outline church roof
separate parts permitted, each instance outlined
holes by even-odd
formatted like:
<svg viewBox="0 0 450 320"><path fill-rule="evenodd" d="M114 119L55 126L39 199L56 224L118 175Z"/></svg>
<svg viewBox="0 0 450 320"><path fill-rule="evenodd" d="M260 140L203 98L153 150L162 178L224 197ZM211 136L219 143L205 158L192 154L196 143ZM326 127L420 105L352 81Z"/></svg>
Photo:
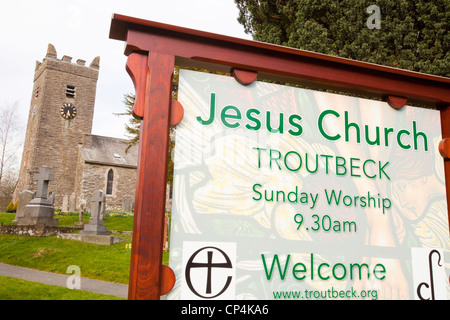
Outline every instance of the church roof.
<svg viewBox="0 0 450 320"><path fill-rule="evenodd" d="M106 165L125 167L135 168L137 167L138 153L138 147L136 146L131 147L126 153L125 151L128 146L128 141L123 139L95 135L89 134L85 134L85 141L81 149L81 155L86 163L92 163Z"/></svg>

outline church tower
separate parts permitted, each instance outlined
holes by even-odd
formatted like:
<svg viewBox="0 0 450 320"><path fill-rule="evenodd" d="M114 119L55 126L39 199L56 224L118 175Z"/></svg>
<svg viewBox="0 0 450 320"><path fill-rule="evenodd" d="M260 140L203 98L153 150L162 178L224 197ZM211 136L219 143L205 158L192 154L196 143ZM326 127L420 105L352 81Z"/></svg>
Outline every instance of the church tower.
<svg viewBox="0 0 450 320"><path fill-rule="evenodd" d="M31 100L19 178L13 198L17 202L19 192L25 190L36 191L36 183L33 178L40 168L49 167L55 179L50 182L48 191L53 193L55 198L55 206L61 206L64 197L68 197L77 189L75 185L79 152L79 147L83 142L84 135L91 133L93 119L96 87L99 71L99 57L95 58L87 67L84 60L78 59L74 64L71 57L67 56L58 59L56 51L53 45L49 43L46 55L42 62L36 61L33 90Z"/></svg>

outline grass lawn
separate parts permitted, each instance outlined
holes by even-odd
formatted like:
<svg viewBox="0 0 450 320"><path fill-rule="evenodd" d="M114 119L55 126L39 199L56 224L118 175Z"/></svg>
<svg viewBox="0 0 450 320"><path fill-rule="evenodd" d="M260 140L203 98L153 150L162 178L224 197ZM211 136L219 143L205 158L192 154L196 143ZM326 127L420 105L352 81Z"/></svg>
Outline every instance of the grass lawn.
<svg viewBox="0 0 450 320"><path fill-rule="evenodd" d="M99 294L80 290L74 290L62 287L49 285L27 281L10 277L0 276L0 299L3 300L124 300L124 299L116 296Z"/></svg>
<svg viewBox="0 0 450 320"><path fill-rule="evenodd" d="M66 274L67 269L71 264L80 267L82 277L127 284L129 277L129 269L131 250L131 235L116 235L127 239L127 241L108 246L81 242L64 239L60 239L55 236L45 237L37 237L6 235L0 234L0 262L8 264L26 267L51 272ZM108 215L103 221L109 230L131 231L133 224L133 216ZM73 226L74 222L78 221L78 216L54 216L59 219L59 226ZM0 223L11 224L15 213L0 213ZM6 283L11 283L12 279L0 279L0 288ZM168 264L168 253L164 252L163 264ZM83 217L83 221L88 222L88 217Z"/></svg>
<svg viewBox="0 0 450 320"><path fill-rule="evenodd" d="M36 237L5 235L0 235L0 262L20 266L51 272L66 274L67 268L71 265L76 265L80 268L82 277L121 283L128 283L128 278L130 258L130 249L125 245L131 241L124 242L109 246L86 243L64 239L60 239L55 236L45 237Z"/></svg>

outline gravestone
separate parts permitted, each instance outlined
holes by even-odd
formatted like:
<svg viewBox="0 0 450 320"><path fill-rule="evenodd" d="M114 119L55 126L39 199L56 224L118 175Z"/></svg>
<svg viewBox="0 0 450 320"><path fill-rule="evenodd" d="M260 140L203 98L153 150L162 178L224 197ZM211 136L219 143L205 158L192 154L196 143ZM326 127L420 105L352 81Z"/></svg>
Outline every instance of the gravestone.
<svg viewBox="0 0 450 320"><path fill-rule="evenodd" d="M74 224L74 226L78 227L82 227L84 226L83 217L83 211L80 210L78 214L78 222L77 220Z"/></svg>
<svg viewBox="0 0 450 320"><path fill-rule="evenodd" d="M58 226L59 220L52 217L54 213L53 195L48 196L48 187L49 181L53 180L53 174L51 174L49 168L41 168L38 174L35 174L34 178L37 182L37 189L35 197L24 207L24 216L17 219L17 225L35 225Z"/></svg>
<svg viewBox="0 0 450 320"><path fill-rule="evenodd" d="M77 210L76 205L76 201L77 195L74 191L70 196L69 199L69 203L68 210L69 212L73 212Z"/></svg>
<svg viewBox="0 0 450 320"><path fill-rule="evenodd" d="M63 197L61 209L64 213L65 212L69 211L69 199L67 194L66 193Z"/></svg>
<svg viewBox="0 0 450 320"><path fill-rule="evenodd" d="M53 192L50 192L47 197L47 198L50 204L51 203L54 207L55 196Z"/></svg>
<svg viewBox="0 0 450 320"><path fill-rule="evenodd" d="M106 197L103 191L99 190L94 193L94 195L90 202L91 208L91 218L89 219L89 223L84 225L84 229L77 234L59 234L58 237L72 240L93 243L103 245L109 245L124 241L127 239L120 238L115 236L111 236L105 225L103 225L103 221L105 216L106 201Z"/></svg>
<svg viewBox="0 0 450 320"><path fill-rule="evenodd" d="M24 218L24 211L25 207L34 197L34 192L27 190L25 190L19 193L18 202L15 218L14 222L17 222L19 219Z"/></svg>
<svg viewBox="0 0 450 320"><path fill-rule="evenodd" d="M134 210L134 199L130 198L124 198L122 207L123 211L128 212L133 212Z"/></svg>
<svg viewBox="0 0 450 320"><path fill-rule="evenodd" d="M93 197L90 202L91 206L91 217L88 224L84 225L84 230L80 231L80 235L110 235L110 233L107 229L103 222L105 214L105 210L106 204L105 206L106 197L102 189L95 192Z"/></svg>

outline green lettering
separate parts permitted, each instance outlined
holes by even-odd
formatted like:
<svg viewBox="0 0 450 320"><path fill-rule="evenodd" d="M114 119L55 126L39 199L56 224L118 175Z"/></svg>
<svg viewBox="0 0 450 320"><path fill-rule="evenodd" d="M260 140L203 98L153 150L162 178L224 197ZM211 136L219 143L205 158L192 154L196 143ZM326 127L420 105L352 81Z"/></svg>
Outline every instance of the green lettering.
<svg viewBox="0 0 450 320"><path fill-rule="evenodd" d="M307 170L309 173L313 173L317 172L318 168L319 170L318 159L318 154L315 155L315 167L314 171L311 171L308 166L308 153L305 154L305 159L306 159L305 161L306 165L305 165Z"/></svg>
<svg viewBox="0 0 450 320"><path fill-rule="evenodd" d="M350 275L350 279L353 280L353 269L354 267L358 268L359 272L359 280L362 280L362 267L366 268L367 270L367 276L369 279L369 266L365 263L364 263L361 265L357 263L355 264L350 264L350 268L351 270Z"/></svg>
<svg viewBox="0 0 450 320"><path fill-rule="evenodd" d="M341 136L338 134L334 135L336 136L331 136L326 133L323 127L323 121L326 115L327 116L329 114L333 115L337 118L341 117L340 116L339 113L333 110L325 110L319 115L318 122L318 128L323 137L324 137L328 140L334 141L340 139Z"/></svg>
<svg viewBox="0 0 450 320"><path fill-rule="evenodd" d="M349 130L352 126L356 131L357 139L357 143L360 143L360 130L359 126L355 123L349 123L348 120L348 113L346 110L345 115L345 141L349 142Z"/></svg>
<svg viewBox="0 0 450 320"><path fill-rule="evenodd" d="M210 115L208 119L209 120L203 120L200 116L196 117L197 120L200 124L205 125L209 125L214 121L215 115L215 93L211 93L210 106Z"/></svg>
<svg viewBox="0 0 450 320"><path fill-rule="evenodd" d="M380 280L384 280L385 278L386 269L385 269L384 265L380 264L376 264L373 270L373 273L376 279ZM378 276L378 272L379 273L383 274L380 276Z"/></svg>
<svg viewBox="0 0 450 320"><path fill-rule="evenodd" d="M318 274L320 279L324 280L328 280L330 278L329 276L323 277L321 273L321 269L324 265L328 267L330 267L330 265L326 263L321 263L318 268Z"/></svg>
<svg viewBox="0 0 450 320"><path fill-rule="evenodd" d="M272 263L269 273L268 271L265 259L264 254L261 254L262 259L267 280L271 280L271 279L275 264L276 263L277 265L281 280L284 280L286 273L290 257L290 255L287 256L286 263L283 273L281 270L281 266L277 254L275 254L273 260L272 259Z"/></svg>
<svg viewBox="0 0 450 320"><path fill-rule="evenodd" d="M394 129L392 128L386 128L384 129L385 139L385 146L387 147L389 144L389 133L395 132L394 131Z"/></svg>
<svg viewBox="0 0 450 320"><path fill-rule="evenodd" d="M233 119L240 120L241 118L241 114L240 110L236 107L231 105L224 107L221 112L221 120L223 124L227 127L232 128L236 128L240 126L240 124L238 121L233 123L231 123L226 119ZM232 111L232 113L227 113L228 110Z"/></svg>
<svg viewBox="0 0 450 320"><path fill-rule="evenodd" d="M281 170L281 166L280 165L278 162L279 159L281 159L281 152L277 150L271 149L270 150L270 168L272 168L272 160L275 160L275 162L277 165L279 169L280 170ZM274 152L278 153L278 157L276 157L276 158L272 156L272 153Z"/></svg>
<svg viewBox="0 0 450 320"><path fill-rule="evenodd" d="M338 156L336 156L336 175L345 175L347 171L346 166L345 167L346 162L345 158ZM343 172L341 174L339 171L339 167L343 168ZM338 161L341 160L344 162L340 164L339 165Z"/></svg>
<svg viewBox="0 0 450 320"><path fill-rule="evenodd" d="M290 171L297 171L301 168L302 164L302 159L300 155L295 151L291 151L287 152L284 158L284 163L286 168ZM299 165L298 166L297 168L291 168L288 166L287 159L288 155L291 155L289 154L294 154L298 160Z"/></svg>
<svg viewBox="0 0 450 320"><path fill-rule="evenodd" d="M337 205L339 205L341 196L342 190L339 191L339 196L337 196L335 191L333 189L330 194L331 195L328 195L328 191L329 190L325 189L325 192L328 204L330 206L333 201L334 198L334 203Z"/></svg>
<svg viewBox="0 0 450 320"><path fill-rule="evenodd" d="M261 123L258 118L252 116L252 114L256 114L259 115L260 113L260 111L256 109L249 109L246 114L248 120L254 122L254 126L252 126L249 124L246 125L246 129L247 128L250 130L254 130L256 131L260 129L261 127Z"/></svg>
<svg viewBox="0 0 450 320"><path fill-rule="evenodd" d="M424 144L424 150L427 151L428 151L428 140L426 134L422 132L417 132L417 126L416 121L413 121L413 127L414 145L414 149L417 150L417 146L418 142L417 140L418 136L421 136L423 138Z"/></svg>
<svg viewBox="0 0 450 320"><path fill-rule="evenodd" d="M347 272L345 267L342 263L338 263L334 265L332 269L332 272L334 279L339 280L343 280L346 276L346 274ZM343 269L343 273L341 277L338 277L335 272L337 267L339 267L339 266Z"/></svg>
<svg viewBox="0 0 450 320"><path fill-rule="evenodd" d="M354 173L353 170L354 169L359 169L360 167L353 164L353 161L360 161L360 159L358 158L350 158L350 166L351 176L357 177L361 177L361 175L359 174Z"/></svg>
<svg viewBox="0 0 450 320"><path fill-rule="evenodd" d="M374 141L371 141L369 138L369 126L366 125L365 128L365 136L366 142L370 145L380 145L380 133L379 128L377 125L376 130L376 137Z"/></svg>
<svg viewBox="0 0 450 320"><path fill-rule="evenodd" d="M267 150L265 148L261 148L255 147L252 149L258 150L258 168L261 168L261 152L259 151L263 150Z"/></svg>
<svg viewBox="0 0 450 320"><path fill-rule="evenodd" d="M280 113L279 116L279 127L275 129L273 127L272 129L271 122L270 111L267 111L266 114L267 119L266 120L267 126L267 130L272 133L283 133L283 113Z"/></svg>
<svg viewBox="0 0 450 320"><path fill-rule="evenodd" d="M293 275L295 279L300 280L304 280L306 276L304 275L303 275L299 277L298 278L297 273L305 273L306 271L306 266L302 263L299 263L295 264L292 271L293 271ZM297 266L301 267L301 270L297 269Z"/></svg>
<svg viewBox="0 0 450 320"><path fill-rule="evenodd" d="M262 199L262 195L258 190L257 192L256 187L262 187L262 185L260 184L254 184L252 189L253 189L254 192L260 195L259 196L258 198L252 197L252 199L255 199L253 200L258 201Z"/></svg>
<svg viewBox="0 0 450 320"><path fill-rule="evenodd" d="M367 174L369 173L366 172L366 164L369 162L371 162L375 164L375 161L371 159L369 159L365 161L363 165L363 171L366 177L373 179L376 178L376 175L371 176Z"/></svg>
<svg viewBox="0 0 450 320"><path fill-rule="evenodd" d="M397 142L399 146L403 149L410 149L411 147L410 145L406 144L406 145L402 143L401 139L401 135L406 134L406 135L410 135L410 132L406 130L400 130L397 135Z"/></svg>
<svg viewBox="0 0 450 320"><path fill-rule="evenodd" d="M328 174L328 158L332 158L334 156L330 155L321 155L322 158L323 156L326 160L325 159L326 165L325 163L326 174Z"/></svg>
<svg viewBox="0 0 450 320"><path fill-rule="evenodd" d="M294 127L297 128L297 132L291 129L287 131L293 136L299 136L303 133L303 129L300 123L295 123L294 120L296 119L301 122L302 118L300 115L294 114L289 117L289 124Z"/></svg>
<svg viewBox="0 0 450 320"><path fill-rule="evenodd" d="M381 165L381 161L379 161L379 177L381 180L382 172L388 179L389 181L390 179L390 178L386 173L384 170L384 169L389 163L390 162L386 162L382 167Z"/></svg>

